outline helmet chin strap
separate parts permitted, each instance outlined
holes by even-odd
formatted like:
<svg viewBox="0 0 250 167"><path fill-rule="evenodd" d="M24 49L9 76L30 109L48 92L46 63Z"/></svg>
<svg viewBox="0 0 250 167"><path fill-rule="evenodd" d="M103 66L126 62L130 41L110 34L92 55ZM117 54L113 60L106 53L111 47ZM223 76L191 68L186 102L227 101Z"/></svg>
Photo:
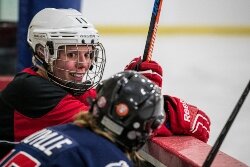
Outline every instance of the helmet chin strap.
<svg viewBox="0 0 250 167"><path fill-rule="evenodd" d="M74 95L80 95L91 87L92 87L93 84L90 83L92 82L88 80L84 82L80 84L79 84L72 82L67 82L65 85L66 89Z"/></svg>
<svg viewBox="0 0 250 167"><path fill-rule="evenodd" d="M44 60L37 55L37 53L33 53L32 62L32 63L40 69L44 71L47 71L49 67L49 65L44 61L46 60Z"/></svg>
<svg viewBox="0 0 250 167"><path fill-rule="evenodd" d="M43 62L40 60L42 59L40 59L35 55L32 56L32 61L33 65L44 71L45 71L44 67L43 66Z"/></svg>

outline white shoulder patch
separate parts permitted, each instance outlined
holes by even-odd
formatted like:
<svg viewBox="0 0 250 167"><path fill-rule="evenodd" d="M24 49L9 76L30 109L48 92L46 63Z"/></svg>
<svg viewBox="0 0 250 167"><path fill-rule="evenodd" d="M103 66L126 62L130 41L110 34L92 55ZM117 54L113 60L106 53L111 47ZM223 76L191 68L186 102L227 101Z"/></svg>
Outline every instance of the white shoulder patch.
<svg viewBox="0 0 250 167"><path fill-rule="evenodd" d="M129 165L127 164L128 163L122 160L118 162L116 162L110 163L105 166L106 167L129 167Z"/></svg>

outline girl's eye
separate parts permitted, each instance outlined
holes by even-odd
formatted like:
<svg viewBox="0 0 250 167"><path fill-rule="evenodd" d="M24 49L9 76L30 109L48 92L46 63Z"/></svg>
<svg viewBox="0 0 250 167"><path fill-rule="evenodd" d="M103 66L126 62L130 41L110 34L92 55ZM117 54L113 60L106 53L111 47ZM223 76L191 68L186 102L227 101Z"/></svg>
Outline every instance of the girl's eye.
<svg viewBox="0 0 250 167"><path fill-rule="evenodd" d="M87 52L89 53L85 53L85 58L87 58L90 59L88 58L92 59L93 58L92 53L93 52Z"/></svg>
<svg viewBox="0 0 250 167"><path fill-rule="evenodd" d="M75 58L77 55L74 53L69 53L66 55L70 58Z"/></svg>
<svg viewBox="0 0 250 167"><path fill-rule="evenodd" d="M89 53L86 53L84 54L85 58L89 58Z"/></svg>
<svg viewBox="0 0 250 167"><path fill-rule="evenodd" d="M93 52L87 52L89 53L85 53L85 58L88 58L93 59L94 55Z"/></svg>

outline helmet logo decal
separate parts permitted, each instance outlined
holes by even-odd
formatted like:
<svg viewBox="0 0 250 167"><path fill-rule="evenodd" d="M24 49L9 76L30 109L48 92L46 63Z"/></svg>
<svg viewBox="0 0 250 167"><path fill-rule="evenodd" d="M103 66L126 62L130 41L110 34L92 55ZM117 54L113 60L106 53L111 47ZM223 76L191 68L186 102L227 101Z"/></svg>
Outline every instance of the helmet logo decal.
<svg viewBox="0 0 250 167"><path fill-rule="evenodd" d="M102 124L107 128L114 133L118 135L121 135L122 131L123 133L124 127L121 126L106 116L105 115L101 121L101 125Z"/></svg>
<svg viewBox="0 0 250 167"><path fill-rule="evenodd" d="M107 102L105 97L103 96L102 96L98 99L97 103L98 107L102 108L105 107L105 106Z"/></svg>
<svg viewBox="0 0 250 167"><path fill-rule="evenodd" d="M127 116L129 112L129 109L127 105L123 103L119 103L121 104L116 105L115 110L116 114L121 117Z"/></svg>

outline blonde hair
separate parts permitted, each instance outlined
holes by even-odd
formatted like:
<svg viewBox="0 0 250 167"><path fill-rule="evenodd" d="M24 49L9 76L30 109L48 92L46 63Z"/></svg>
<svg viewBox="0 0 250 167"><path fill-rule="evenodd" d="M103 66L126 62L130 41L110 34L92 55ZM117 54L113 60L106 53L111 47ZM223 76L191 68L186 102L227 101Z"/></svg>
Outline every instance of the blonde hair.
<svg viewBox="0 0 250 167"><path fill-rule="evenodd" d="M81 127L88 128L90 129L97 134L103 136L108 139L114 143L115 143L115 139L113 135L110 133L106 132L102 130L97 126L95 117L90 113L85 111L86 112L81 112L78 114L76 116L74 123L75 124ZM142 166L144 161L145 161L138 153L137 151L132 151L130 152L126 150L124 150L125 154L134 164L134 166L138 167Z"/></svg>

